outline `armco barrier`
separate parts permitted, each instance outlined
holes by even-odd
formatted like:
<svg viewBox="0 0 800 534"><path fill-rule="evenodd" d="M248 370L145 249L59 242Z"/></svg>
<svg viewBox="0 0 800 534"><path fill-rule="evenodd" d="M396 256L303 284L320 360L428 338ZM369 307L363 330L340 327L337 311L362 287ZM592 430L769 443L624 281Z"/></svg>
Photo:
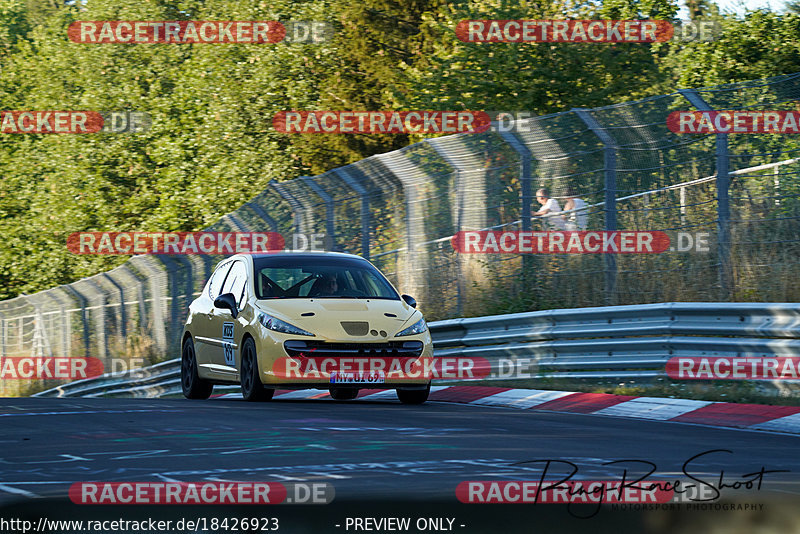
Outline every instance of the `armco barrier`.
<svg viewBox="0 0 800 534"><path fill-rule="evenodd" d="M664 303L655 304L554 310L450 320L428 323L435 343L435 356L467 356L482 357L495 363L500 359L527 359L525 366L534 369L536 377L591 378L640 378L665 376L665 364L672 356L800 356L800 303ZM75 382L42 392L35 396L161 396L180 392L180 360L175 359L119 376L111 375Z"/></svg>

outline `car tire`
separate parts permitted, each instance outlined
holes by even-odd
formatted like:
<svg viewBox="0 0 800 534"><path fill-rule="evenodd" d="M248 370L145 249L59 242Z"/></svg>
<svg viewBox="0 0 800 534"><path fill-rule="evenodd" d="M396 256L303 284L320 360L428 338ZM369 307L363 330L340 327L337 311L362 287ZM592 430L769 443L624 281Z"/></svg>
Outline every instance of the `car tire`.
<svg viewBox="0 0 800 534"><path fill-rule="evenodd" d="M339 401L352 400L356 398L359 390L356 388L330 388L329 391L331 397L335 400Z"/></svg>
<svg viewBox="0 0 800 534"><path fill-rule="evenodd" d="M213 391L213 384L199 377L197 361L192 339L189 337L183 344L181 356L181 379L182 391L185 397L189 399L208 399Z"/></svg>
<svg viewBox="0 0 800 534"><path fill-rule="evenodd" d="M409 390L397 389L396 392L401 403L406 404L422 404L427 401L430 393L430 384L428 384L427 388L422 390Z"/></svg>
<svg viewBox="0 0 800 534"><path fill-rule="evenodd" d="M247 337L242 344L241 355L240 384L243 398L248 401L265 401L270 400L273 396L275 390L265 388L261 382L255 343L252 338Z"/></svg>

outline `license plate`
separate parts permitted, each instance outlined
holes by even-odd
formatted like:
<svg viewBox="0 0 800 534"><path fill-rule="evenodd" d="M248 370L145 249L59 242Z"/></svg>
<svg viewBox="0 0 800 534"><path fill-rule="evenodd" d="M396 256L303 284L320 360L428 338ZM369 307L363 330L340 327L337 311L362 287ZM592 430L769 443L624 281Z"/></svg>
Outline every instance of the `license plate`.
<svg viewBox="0 0 800 534"><path fill-rule="evenodd" d="M381 371L365 372L349 372L333 371L330 376L330 383L345 384L380 384L385 382L385 373Z"/></svg>

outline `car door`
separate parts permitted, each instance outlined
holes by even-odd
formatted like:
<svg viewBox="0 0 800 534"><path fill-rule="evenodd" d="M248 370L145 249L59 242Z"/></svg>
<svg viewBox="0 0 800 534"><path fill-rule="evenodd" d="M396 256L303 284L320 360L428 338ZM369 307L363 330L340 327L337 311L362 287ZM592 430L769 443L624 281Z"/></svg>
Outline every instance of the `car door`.
<svg viewBox="0 0 800 534"><path fill-rule="evenodd" d="M233 262L227 261L220 264L212 274L204 290L205 294L195 302L195 309L196 318L193 322L193 334L195 341L195 348L198 365L207 370L212 363L213 354L217 347L214 340L219 337L216 324L216 310L213 303L217 296L219 296L224 282Z"/></svg>
<svg viewBox="0 0 800 534"><path fill-rule="evenodd" d="M215 308L213 323L213 327L215 331L215 347L211 354L211 362L215 371L228 375L236 375L236 369L237 353L240 347L235 343L235 339L241 336L241 332L236 332L237 328L241 328L228 309ZM238 305L240 310L244 300L247 281L247 270L243 261L237 259L232 265L223 283L219 294L233 293Z"/></svg>

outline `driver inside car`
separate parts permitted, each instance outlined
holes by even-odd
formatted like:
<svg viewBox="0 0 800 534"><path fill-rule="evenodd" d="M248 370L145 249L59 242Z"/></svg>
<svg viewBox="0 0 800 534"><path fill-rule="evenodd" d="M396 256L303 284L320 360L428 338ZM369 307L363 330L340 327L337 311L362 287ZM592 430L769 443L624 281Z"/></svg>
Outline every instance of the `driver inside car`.
<svg viewBox="0 0 800 534"><path fill-rule="evenodd" d="M339 292L338 282L336 276L331 274L324 274L320 279L316 281L310 294L321 297L328 296L336 296Z"/></svg>

